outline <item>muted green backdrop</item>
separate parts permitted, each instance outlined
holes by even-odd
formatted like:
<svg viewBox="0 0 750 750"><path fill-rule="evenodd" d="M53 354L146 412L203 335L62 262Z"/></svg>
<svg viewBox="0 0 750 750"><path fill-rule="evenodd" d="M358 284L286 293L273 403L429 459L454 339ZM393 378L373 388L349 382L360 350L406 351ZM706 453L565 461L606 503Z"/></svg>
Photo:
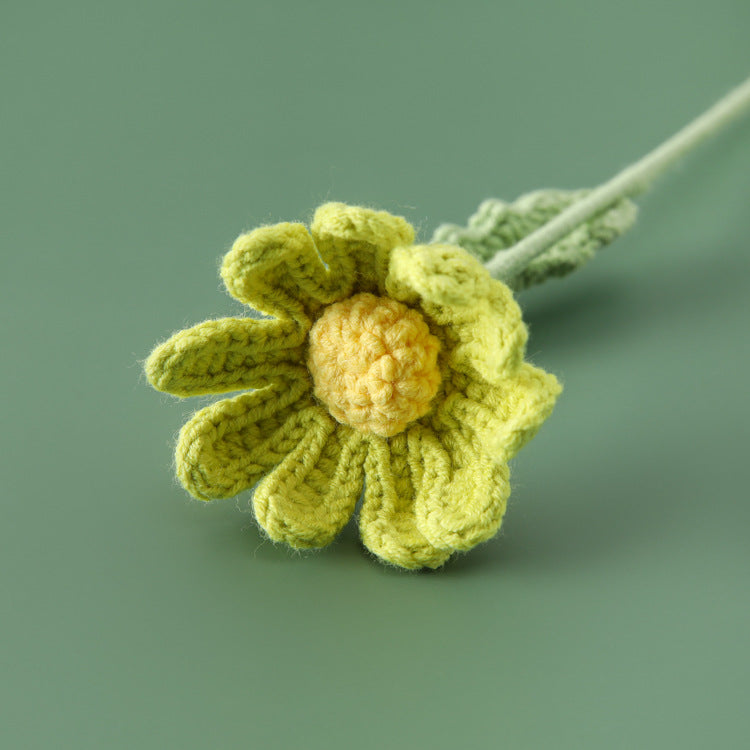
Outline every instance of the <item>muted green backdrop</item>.
<svg viewBox="0 0 750 750"><path fill-rule="evenodd" d="M440 221L462 222L485 196L511 198L532 188L593 186L659 142L750 73L750 5L745 0L590 2L184 2L3 2L0 6L0 76L2 385L0 571L2 577L0 743L5 748L614 748L748 748L750 516L748 490L750 199L750 122L738 123L677 168L643 200L637 228L575 277L522 295L533 361L558 374L567 387L553 417L513 465L514 492L501 536L434 574L401 574L363 555L351 526L334 546L318 554L294 555L263 540L248 511L248 498L206 505L189 500L172 476L172 441L195 406L151 391L139 369L151 346L175 330L210 317L242 313L218 283L218 261L239 232L264 222L307 219L325 199L372 205L406 215L427 237Z"/></svg>

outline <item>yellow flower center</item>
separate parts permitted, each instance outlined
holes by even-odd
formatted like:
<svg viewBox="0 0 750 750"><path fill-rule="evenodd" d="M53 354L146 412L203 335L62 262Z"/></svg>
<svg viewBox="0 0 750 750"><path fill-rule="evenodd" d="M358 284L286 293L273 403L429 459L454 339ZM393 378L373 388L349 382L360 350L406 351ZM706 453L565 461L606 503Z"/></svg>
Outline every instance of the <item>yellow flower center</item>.
<svg viewBox="0 0 750 750"><path fill-rule="evenodd" d="M392 299L362 293L327 307L310 330L308 365L313 378L315 395L324 402L335 419L365 432L388 437L403 431L408 424L426 413L441 381L436 359L441 343L430 331L421 314Z"/></svg>

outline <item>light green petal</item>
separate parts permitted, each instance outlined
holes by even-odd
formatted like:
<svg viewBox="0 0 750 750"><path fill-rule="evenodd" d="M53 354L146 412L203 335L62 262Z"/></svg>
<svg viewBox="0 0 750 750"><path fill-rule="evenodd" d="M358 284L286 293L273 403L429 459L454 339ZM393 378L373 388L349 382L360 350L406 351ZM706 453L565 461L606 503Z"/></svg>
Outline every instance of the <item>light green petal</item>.
<svg viewBox="0 0 750 750"><path fill-rule="evenodd" d="M419 440L413 448L423 473L415 499L416 520L419 530L434 546L465 551L494 536L501 524L510 490L508 465L494 460L485 451L475 432L458 426L454 430L438 435L427 428L415 433Z"/></svg>
<svg viewBox="0 0 750 750"><path fill-rule="evenodd" d="M432 244L396 248L391 255L386 283L389 294L407 303L419 300L439 306L459 306L470 304L486 294L492 280L486 270L478 260L459 247L445 244Z"/></svg>
<svg viewBox="0 0 750 750"><path fill-rule="evenodd" d="M514 375L498 385L492 385L476 379L455 377L446 390L445 397L432 416L431 423L440 435L449 434L465 425L475 431L488 454L500 463L509 460L535 435L543 423L550 415L562 388L556 377L528 363L523 363Z"/></svg>
<svg viewBox="0 0 750 750"><path fill-rule="evenodd" d="M239 237L223 261L221 275L230 294L264 313L304 321L315 314L322 306L344 298L351 290L354 279L354 264L351 258L340 256L321 258L306 227L302 224L281 223L270 226L264 226Z"/></svg>
<svg viewBox="0 0 750 750"><path fill-rule="evenodd" d="M351 517L361 492L364 470L365 446L360 433L334 422L322 407L311 407L298 414L294 434L297 445L271 473L260 484L254 493L253 504L257 520L272 540L284 542L296 548L323 547L331 542Z"/></svg>
<svg viewBox="0 0 750 750"><path fill-rule="evenodd" d="M231 497L251 487L297 446L295 436L296 416L300 410L312 405L309 382L303 378L289 382L280 382L265 388L220 401L197 412L182 428L176 448L176 460L177 474L185 489L198 499L206 500Z"/></svg>
<svg viewBox="0 0 750 750"><path fill-rule="evenodd" d="M443 364L450 369L494 383L502 382L520 366L524 356L527 333L520 310L510 290L503 284L491 278L484 267L461 248L443 245L429 245L410 248L399 248L393 252L386 282L388 293L398 300L420 308L428 320L440 328L434 331L442 339L445 356Z"/></svg>
<svg viewBox="0 0 750 750"><path fill-rule="evenodd" d="M146 362L145 369L148 379L157 390L183 397L262 387L281 377L291 378L299 371L299 365L304 362L303 344L307 327L289 319L279 320L257 320L249 318L226 318L207 321L177 333L168 340L155 348Z"/></svg>
<svg viewBox="0 0 750 750"><path fill-rule="evenodd" d="M403 433L389 440L372 436L368 441L368 450L365 465L366 476L364 501L359 520L361 538L367 548L385 562L407 569L436 568L442 565L451 554L451 550L434 546L418 528L414 504L415 493L419 491L422 474L419 460L410 431L408 437Z"/></svg>
<svg viewBox="0 0 750 750"><path fill-rule="evenodd" d="M317 209L311 227L312 235L319 250L324 257L337 259L342 264L346 258L354 261L357 275L356 288L360 291L367 291L382 295L385 291L384 283L391 251L398 246L411 245L414 239L414 228L403 218L386 212L340 203L326 203Z"/></svg>

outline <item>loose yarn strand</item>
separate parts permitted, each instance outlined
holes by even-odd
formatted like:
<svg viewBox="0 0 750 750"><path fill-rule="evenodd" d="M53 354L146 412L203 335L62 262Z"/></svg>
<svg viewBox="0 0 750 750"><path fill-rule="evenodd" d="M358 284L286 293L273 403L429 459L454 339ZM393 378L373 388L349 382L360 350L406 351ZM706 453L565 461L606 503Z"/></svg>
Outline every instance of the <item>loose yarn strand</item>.
<svg viewBox="0 0 750 750"><path fill-rule="evenodd" d="M628 166L612 178L563 211L547 223L521 240L512 248L498 253L485 264L492 276L501 280L511 279L546 250L567 235L583 222L587 221L623 198L631 197L646 190L657 177L680 158L741 114L750 106L750 77L705 112L638 161Z"/></svg>

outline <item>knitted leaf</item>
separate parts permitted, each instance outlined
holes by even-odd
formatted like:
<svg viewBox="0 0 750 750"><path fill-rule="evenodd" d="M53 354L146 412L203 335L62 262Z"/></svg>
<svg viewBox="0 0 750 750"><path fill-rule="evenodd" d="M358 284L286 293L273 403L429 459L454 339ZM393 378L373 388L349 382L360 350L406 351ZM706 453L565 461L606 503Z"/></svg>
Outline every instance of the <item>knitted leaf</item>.
<svg viewBox="0 0 750 750"><path fill-rule="evenodd" d="M571 204L589 194L589 190L568 190L546 189L525 194L510 204L498 199L486 199L470 219L466 228L444 223L435 232L431 242L458 245L484 262L513 245L546 223ZM551 277L561 277L575 270L590 260L599 249L612 242L632 226L638 209L630 199L622 199L605 211L580 225L573 231L539 256L513 278L504 280L515 292L542 282Z"/></svg>

